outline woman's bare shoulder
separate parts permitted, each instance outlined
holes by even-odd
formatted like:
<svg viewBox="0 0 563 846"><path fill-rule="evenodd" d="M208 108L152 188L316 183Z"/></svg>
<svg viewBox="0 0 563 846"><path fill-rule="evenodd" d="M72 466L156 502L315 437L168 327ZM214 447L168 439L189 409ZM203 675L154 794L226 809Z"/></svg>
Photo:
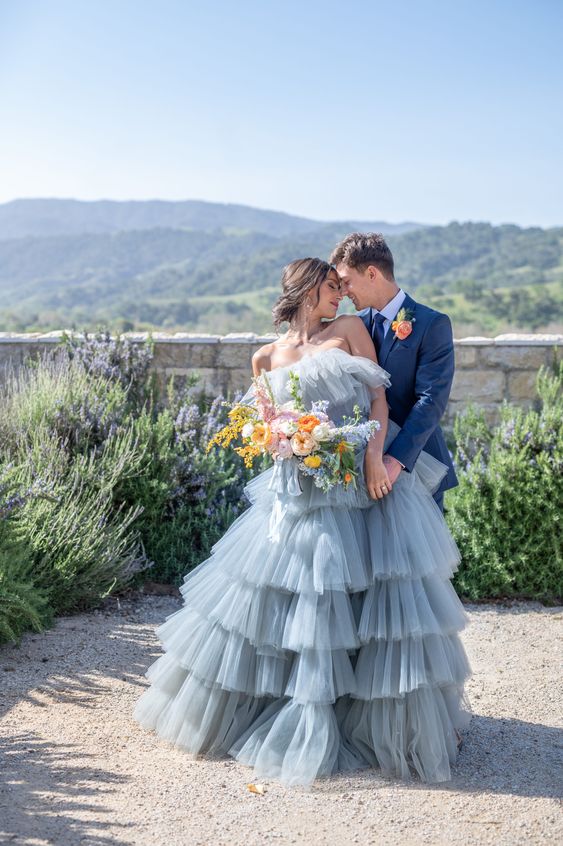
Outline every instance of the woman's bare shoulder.
<svg viewBox="0 0 563 846"><path fill-rule="evenodd" d="M351 354L369 358L377 362L374 345L371 337L362 319L356 315L340 315L334 322L340 322L338 331L348 345Z"/></svg>
<svg viewBox="0 0 563 846"><path fill-rule="evenodd" d="M264 345L254 352L252 356L252 367L254 375L259 375L263 369L269 371L271 368L271 361L275 346L275 341Z"/></svg>
<svg viewBox="0 0 563 846"><path fill-rule="evenodd" d="M356 315L350 314L344 314L335 318L332 325L337 325L341 327L341 329L348 328L353 330L361 325L365 327L365 325L360 317Z"/></svg>

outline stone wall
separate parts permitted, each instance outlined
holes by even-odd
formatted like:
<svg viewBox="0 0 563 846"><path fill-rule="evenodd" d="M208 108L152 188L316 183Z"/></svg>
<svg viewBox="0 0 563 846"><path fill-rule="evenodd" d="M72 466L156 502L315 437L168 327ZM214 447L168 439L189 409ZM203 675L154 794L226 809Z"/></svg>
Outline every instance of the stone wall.
<svg viewBox="0 0 563 846"><path fill-rule="evenodd" d="M484 408L489 419L494 419L503 400L508 400L523 406L530 405L535 397L535 379L539 367L563 356L563 335L513 335L491 338L477 337L455 340L456 372L445 422L450 424L454 414L471 401ZM272 336L260 337L250 333L224 336L178 333L174 334L154 333L153 337L155 345L154 367L164 381L173 374L177 383L182 383L191 373L198 372L211 393L229 393L246 388L250 378L252 353L262 344L272 340ZM53 332L48 334L28 333L24 334L0 333L0 382L8 365L21 366L28 356L36 357L60 341L62 332ZM127 337L134 341L141 341L147 338L146 333L127 333Z"/></svg>

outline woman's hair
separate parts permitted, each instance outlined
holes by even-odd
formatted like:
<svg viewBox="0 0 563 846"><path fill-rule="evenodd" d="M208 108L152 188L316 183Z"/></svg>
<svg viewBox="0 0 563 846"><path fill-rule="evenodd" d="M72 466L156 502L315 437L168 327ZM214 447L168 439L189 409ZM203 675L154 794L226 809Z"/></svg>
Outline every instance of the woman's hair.
<svg viewBox="0 0 563 846"><path fill-rule="evenodd" d="M317 289L317 297L316 304L318 304L320 295L319 286L327 277L330 271L334 269L333 265L319 258L302 258L289 263L283 270L281 282L282 286L282 293L276 302L272 310L274 326L277 330L283 322L291 322L310 291Z"/></svg>

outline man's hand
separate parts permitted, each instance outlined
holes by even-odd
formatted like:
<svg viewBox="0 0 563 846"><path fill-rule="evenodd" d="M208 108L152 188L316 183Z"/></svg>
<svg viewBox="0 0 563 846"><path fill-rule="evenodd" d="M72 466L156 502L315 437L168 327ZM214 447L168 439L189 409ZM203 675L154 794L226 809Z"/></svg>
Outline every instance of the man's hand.
<svg viewBox="0 0 563 846"><path fill-rule="evenodd" d="M392 483L388 471L380 454L378 455L372 450L368 448L366 451L364 465L366 484L369 495L374 499L382 499L392 490Z"/></svg>
<svg viewBox="0 0 563 846"><path fill-rule="evenodd" d="M391 455L385 454L382 460L388 474L391 484L394 484L399 476L403 468L403 466L400 461L399 461Z"/></svg>

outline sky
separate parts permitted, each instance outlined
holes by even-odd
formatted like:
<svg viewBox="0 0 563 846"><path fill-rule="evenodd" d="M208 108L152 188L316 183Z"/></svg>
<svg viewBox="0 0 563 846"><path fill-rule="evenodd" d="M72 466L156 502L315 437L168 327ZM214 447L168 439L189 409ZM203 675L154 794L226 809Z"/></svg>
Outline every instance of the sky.
<svg viewBox="0 0 563 846"><path fill-rule="evenodd" d="M51 0L0 0L0 203L22 197L74 197L80 199L199 199L275 209L322 220L413 221L434 224L471 220L546 226L563 225L563 0L307 0Z"/></svg>

